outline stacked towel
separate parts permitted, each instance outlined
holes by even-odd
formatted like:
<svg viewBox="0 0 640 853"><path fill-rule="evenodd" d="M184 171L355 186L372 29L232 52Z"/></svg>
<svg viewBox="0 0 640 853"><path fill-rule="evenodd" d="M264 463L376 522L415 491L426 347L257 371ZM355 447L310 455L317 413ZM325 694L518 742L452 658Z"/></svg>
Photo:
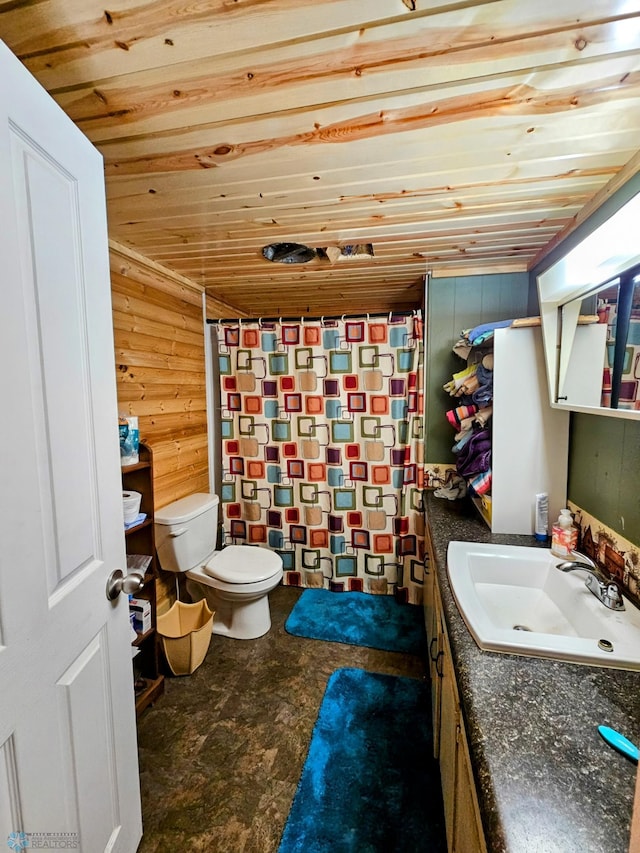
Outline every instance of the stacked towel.
<svg viewBox="0 0 640 853"><path fill-rule="evenodd" d="M455 437L456 442L461 441L464 437L472 434L474 426L475 420L475 415L464 419L460 423L458 432L456 432Z"/></svg>
<svg viewBox="0 0 640 853"><path fill-rule="evenodd" d="M486 427L491 419L493 407L491 406L487 406L479 410L474 417L473 421L481 427Z"/></svg>
<svg viewBox="0 0 640 853"><path fill-rule="evenodd" d="M442 387L450 396L458 398L460 405L446 413L447 420L456 431L452 451L457 456L456 471L468 481L469 489L479 495L490 493L491 485L491 439L490 424L492 416L493 384L493 353L473 348L487 343L492 339L495 329L510 326L513 320L506 320L480 325L462 332L462 338L452 347L455 353L472 362L454 376ZM452 500L461 496L459 487L453 483L440 490L440 496Z"/></svg>
<svg viewBox="0 0 640 853"><path fill-rule="evenodd" d="M469 441L473 434L473 429L471 425L469 428L460 433L456 433L456 440L454 444L451 449L453 453L459 453L466 443Z"/></svg>
<svg viewBox="0 0 640 853"><path fill-rule="evenodd" d="M468 478L485 472L489 470L491 466L491 436L489 430L485 429L481 429L473 433L471 437L463 446L459 452L456 463L456 469L461 476Z"/></svg>
<svg viewBox="0 0 640 853"><path fill-rule="evenodd" d="M469 482L469 486L476 494L481 495L489 493L491 489L492 477L491 468L486 471L473 477Z"/></svg>
<svg viewBox="0 0 640 853"><path fill-rule="evenodd" d="M460 406L455 409L447 411L446 414L447 419L451 425L456 429L460 428L462 421L475 415L478 411L478 407L474 405L467 406Z"/></svg>
<svg viewBox="0 0 640 853"><path fill-rule="evenodd" d="M451 380L443 385L443 389L452 396L460 396L465 393L462 389L465 384L466 380L471 378L475 373L477 365L473 364L453 375Z"/></svg>
<svg viewBox="0 0 640 853"><path fill-rule="evenodd" d="M493 339L495 329L508 327L512 325L514 319L512 319L481 324L471 329L462 330L460 338L453 347L453 351L462 358L467 360L473 348L487 343Z"/></svg>
<svg viewBox="0 0 640 853"><path fill-rule="evenodd" d="M482 408L490 403L493 397L493 370L484 366L485 358L482 363L478 365L474 375L479 386L472 392L472 399L475 404Z"/></svg>
<svg viewBox="0 0 640 853"><path fill-rule="evenodd" d="M465 395L469 395L471 396L479 389L480 385L479 380L475 371L474 374L465 379L460 388L458 396Z"/></svg>
<svg viewBox="0 0 640 853"><path fill-rule="evenodd" d="M479 325L470 330L462 333L467 338L472 345L477 346L493 338L495 329L508 327L512 325L513 319L498 321Z"/></svg>

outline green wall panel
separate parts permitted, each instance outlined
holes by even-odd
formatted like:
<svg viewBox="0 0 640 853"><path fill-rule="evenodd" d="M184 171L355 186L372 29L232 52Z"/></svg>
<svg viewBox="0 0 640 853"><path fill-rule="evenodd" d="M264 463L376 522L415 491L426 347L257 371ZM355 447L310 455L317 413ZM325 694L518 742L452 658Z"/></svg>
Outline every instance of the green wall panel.
<svg viewBox="0 0 640 853"><path fill-rule="evenodd" d="M640 423L598 415L574 413L571 418L568 495L569 499L606 525L636 544L640 544Z"/></svg>
<svg viewBox="0 0 640 853"><path fill-rule="evenodd" d="M446 410L454 407L454 399L441 389L451 375L464 367L464 361L452 352L452 347L464 329L472 328L483 323L528 316L529 278L527 273L514 273L429 279L427 296L426 395L426 460L432 463L452 462L455 458L451 451L454 433L445 416Z"/></svg>

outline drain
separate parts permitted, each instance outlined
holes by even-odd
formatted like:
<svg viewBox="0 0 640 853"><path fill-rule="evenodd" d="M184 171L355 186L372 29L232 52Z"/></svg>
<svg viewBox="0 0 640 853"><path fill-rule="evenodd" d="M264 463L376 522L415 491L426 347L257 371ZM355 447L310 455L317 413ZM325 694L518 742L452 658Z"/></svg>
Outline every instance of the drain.
<svg viewBox="0 0 640 853"><path fill-rule="evenodd" d="M513 630L518 631L532 632L530 628L524 625L521 624L517 624L513 626Z"/></svg>
<svg viewBox="0 0 640 853"><path fill-rule="evenodd" d="M613 652L614 648L613 644L607 639L600 639L598 642L598 647L602 650L606 652Z"/></svg>

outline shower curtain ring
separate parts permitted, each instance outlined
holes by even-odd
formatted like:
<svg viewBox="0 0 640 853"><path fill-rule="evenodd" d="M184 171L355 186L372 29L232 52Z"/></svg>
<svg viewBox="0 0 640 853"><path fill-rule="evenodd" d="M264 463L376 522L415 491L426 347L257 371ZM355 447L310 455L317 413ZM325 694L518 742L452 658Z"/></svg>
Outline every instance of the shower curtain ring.
<svg viewBox="0 0 640 853"><path fill-rule="evenodd" d="M259 329L262 329L262 317L259 317L258 320Z"/></svg>
<svg viewBox="0 0 640 853"><path fill-rule="evenodd" d="M394 312L390 311L388 317L388 323L391 323L392 315L392 313Z"/></svg>
<svg viewBox="0 0 640 853"><path fill-rule="evenodd" d="M343 323L345 320L346 314L343 314L341 320Z"/></svg>

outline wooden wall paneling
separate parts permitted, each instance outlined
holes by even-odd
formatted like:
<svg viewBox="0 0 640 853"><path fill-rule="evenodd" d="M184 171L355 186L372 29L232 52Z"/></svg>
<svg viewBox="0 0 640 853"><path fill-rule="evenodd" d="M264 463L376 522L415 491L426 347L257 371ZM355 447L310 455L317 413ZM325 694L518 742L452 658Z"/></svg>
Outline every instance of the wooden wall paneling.
<svg viewBox="0 0 640 853"><path fill-rule="evenodd" d="M208 451L203 304L203 287L112 242L110 246L114 324L114 340L119 410L122 414L139 417L140 439L152 447L154 456L154 501L156 510L176 499L200 490L208 491ZM160 602L175 595L174 577L161 572L159 595ZM238 312L233 306L211 299L211 304L224 305L226 315Z"/></svg>
<svg viewBox="0 0 640 853"><path fill-rule="evenodd" d="M167 293L174 298L178 297L192 304L198 304L200 300L200 294L203 288L191 279L183 278L180 274L161 265L129 248L120 245L111 239L109 243L112 275L135 278L136 282L141 285L151 285L156 291Z"/></svg>
<svg viewBox="0 0 640 853"><path fill-rule="evenodd" d="M198 331L191 331L170 325L166 322L162 323L136 312L135 308L127 298L126 293L121 296L112 290L113 314L114 328L126 333L146 335L153 339L169 342L175 341L190 346L200 346L200 335ZM147 314L149 313L143 300L139 308Z"/></svg>
<svg viewBox="0 0 640 853"><path fill-rule="evenodd" d="M213 296L209 293L206 294L205 314L207 319L215 319L231 317L236 318L240 318L250 316L247 312L234 305L230 302L226 302Z"/></svg>
<svg viewBox="0 0 640 853"><path fill-rule="evenodd" d="M142 352L151 353L189 360L194 359L199 360L202 356L202 343L185 343L129 330L120 330L119 342L124 349L133 352Z"/></svg>
<svg viewBox="0 0 640 853"><path fill-rule="evenodd" d="M193 477L204 478L207 474L206 443L207 439L202 288L146 259L113 243L111 247L114 311L114 326L119 404L123 413L139 416L140 436L154 449L156 509L193 491ZM233 306L225 305L225 314L237 314Z"/></svg>
<svg viewBox="0 0 640 853"><path fill-rule="evenodd" d="M132 383L123 384L119 388L119 399L123 401L142 401L146 400L150 402L160 399L167 401L172 400L180 400L181 386L176 383L170 383L165 385L159 384L151 386L146 386L140 383ZM204 397L206 392L205 385L191 385L189 389L194 397ZM184 410L191 408L191 397L183 401Z"/></svg>
<svg viewBox="0 0 640 853"><path fill-rule="evenodd" d="M208 491L208 449L205 423L205 434L178 439L165 439L157 443L154 453L158 453L158 471L154 483L158 491L157 500L160 506L199 490ZM206 482L205 488L201 486Z"/></svg>
<svg viewBox="0 0 640 853"><path fill-rule="evenodd" d="M122 251L111 247L111 258L114 308L120 319L114 326L116 367L119 404L127 414L138 415L141 439L149 443L154 451L154 473L156 482L162 474L162 454L158 451L171 439L173 429L183 429L184 424L176 421L176 409L186 415L198 416L198 409L193 410L193 399L202 401L202 414L206 412L202 392L205 382L204 345L200 288L195 285L186 295L184 282L175 282L169 272L164 279L156 268L152 270L138 258L127 257L124 270ZM131 323L125 332L122 328L125 317L144 316L154 323L154 334L136 334ZM189 333L189 341L185 343L172 340L172 330L177 328ZM175 345L186 346L192 357L173 354ZM204 427L199 423L196 430L206 441L206 420ZM156 509L160 508L157 486L155 481ZM136 390L132 393L124 390L130 385ZM191 394L192 388L198 388L198 395ZM154 393L149 399L146 392L152 389Z"/></svg>
<svg viewBox="0 0 640 853"><path fill-rule="evenodd" d="M209 491L209 476L203 465L198 466L187 466L182 468L178 471L170 472L164 475L158 480L159 484L159 500L165 505L176 499L172 496L185 492L181 496L193 493ZM191 487L187 492L184 486L186 476L188 476Z"/></svg>

